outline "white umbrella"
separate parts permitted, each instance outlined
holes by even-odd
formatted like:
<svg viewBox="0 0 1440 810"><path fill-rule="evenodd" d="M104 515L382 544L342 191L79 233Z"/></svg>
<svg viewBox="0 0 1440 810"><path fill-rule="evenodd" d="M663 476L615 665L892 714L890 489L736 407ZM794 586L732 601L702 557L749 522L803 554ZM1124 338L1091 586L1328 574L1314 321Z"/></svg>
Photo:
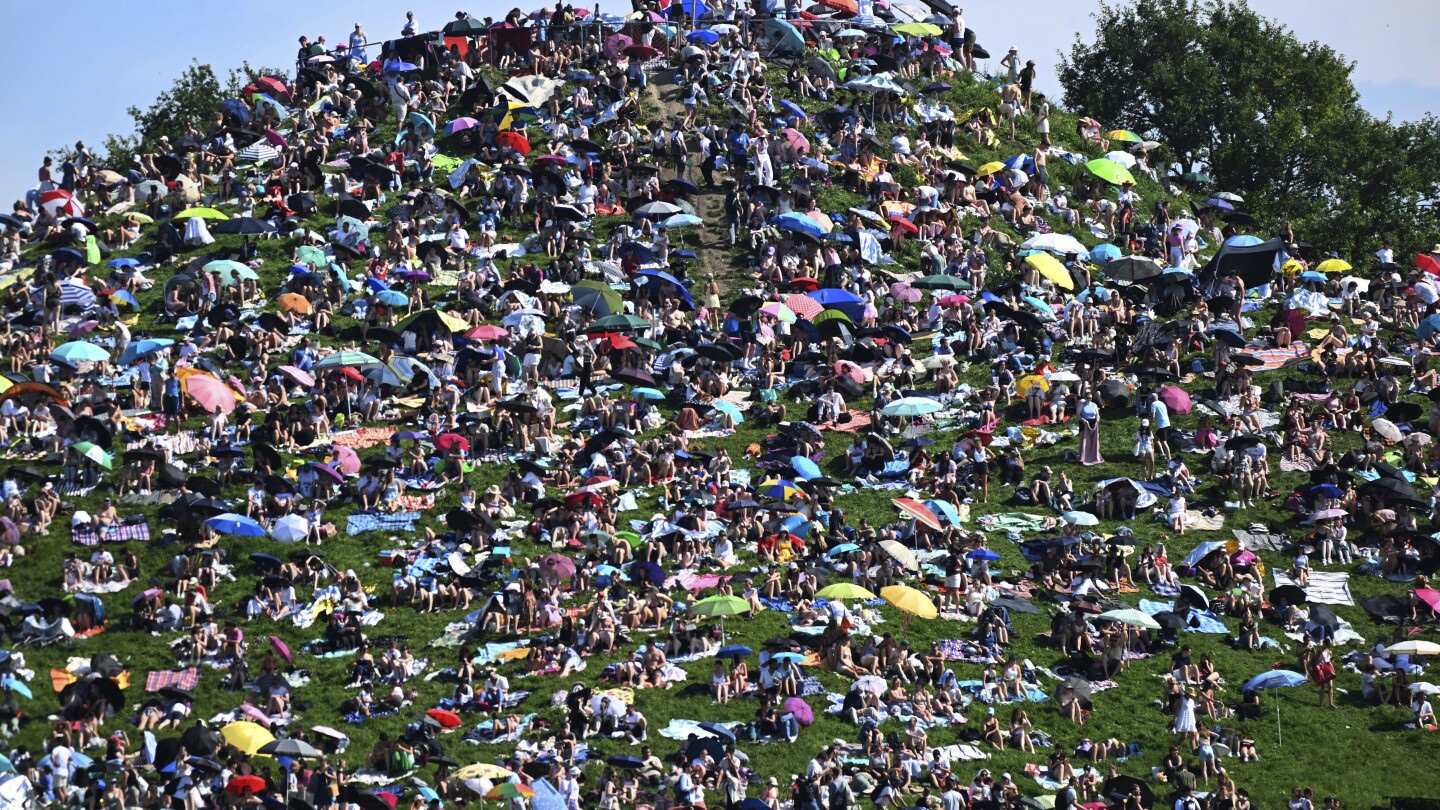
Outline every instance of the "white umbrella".
<svg viewBox="0 0 1440 810"><path fill-rule="evenodd" d="M1312 515L1312 520L1324 520L1347 516L1348 514L1347 510L1336 508L1321 510Z"/></svg>
<svg viewBox="0 0 1440 810"><path fill-rule="evenodd" d="M262 163L278 159L281 155L277 149L262 139L241 150L236 156L238 161Z"/></svg>
<svg viewBox="0 0 1440 810"><path fill-rule="evenodd" d="M1097 618L1116 622L1132 626L1150 629L1160 629L1160 625L1148 615L1136 609L1121 609L1102 613Z"/></svg>
<svg viewBox="0 0 1440 810"><path fill-rule="evenodd" d="M885 679L872 675L867 675L856 680L852 685L852 689L868 691L877 694L885 692L888 686Z"/></svg>
<svg viewBox="0 0 1440 810"><path fill-rule="evenodd" d="M1352 276L1345 276L1340 279L1340 284L1342 288L1348 288L1350 283L1355 283L1358 293L1368 293L1370 286L1370 280Z"/></svg>
<svg viewBox="0 0 1440 810"><path fill-rule="evenodd" d="M913 550L894 540L885 540L880 543L880 547L889 554L906 568L917 572L920 568L919 561Z"/></svg>
<svg viewBox="0 0 1440 810"><path fill-rule="evenodd" d="M1081 379L1078 375L1070 371L1058 371L1045 375L1045 379L1051 382L1062 383L1070 383L1077 382Z"/></svg>
<svg viewBox="0 0 1440 810"><path fill-rule="evenodd" d="M1094 514L1078 511L1069 511L1062 514L1062 519L1069 524L1079 526L1091 526L1098 525L1099 520Z"/></svg>
<svg viewBox="0 0 1440 810"><path fill-rule="evenodd" d="M1042 250L1060 253L1073 253L1082 254L1088 252L1086 247L1074 237L1064 233L1051 233L1034 236L1022 243L1021 247L1025 249Z"/></svg>
<svg viewBox="0 0 1440 810"><path fill-rule="evenodd" d="M270 531L271 536L275 539L282 542L298 542L304 540L309 532L308 520L302 515L290 514L276 520Z"/></svg>
<svg viewBox="0 0 1440 810"><path fill-rule="evenodd" d="M1232 202L1243 203L1244 199L1238 194L1226 191L1221 191L1213 193L1211 196L1218 198L1227 200Z"/></svg>
<svg viewBox="0 0 1440 810"><path fill-rule="evenodd" d="M1399 428L1392 421L1381 418L1377 418L1371 424L1372 428L1376 434L1389 441L1396 442L1400 441L1404 437Z"/></svg>
<svg viewBox="0 0 1440 810"><path fill-rule="evenodd" d="M1440 644L1423 640L1408 640L1385 647L1385 652L1392 654L1431 656L1440 655Z"/></svg>
<svg viewBox="0 0 1440 810"><path fill-rule="evenodd" d="M1128 169L1133 168L1138 161L1134 156L1127 152L1119 151L1113 151L1105 154L1103 157L1114 162L1118 163Z"/></svg>

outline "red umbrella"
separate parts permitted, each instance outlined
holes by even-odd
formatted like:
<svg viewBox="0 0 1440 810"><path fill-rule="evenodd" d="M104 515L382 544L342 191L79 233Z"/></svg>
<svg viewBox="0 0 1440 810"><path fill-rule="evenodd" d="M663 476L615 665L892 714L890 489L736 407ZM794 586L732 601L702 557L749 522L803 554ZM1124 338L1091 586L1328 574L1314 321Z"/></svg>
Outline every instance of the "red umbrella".
<svg viewBox="0 0 1440 810"><path fill-rule="evenodd" d="M799 317L810 321L825 311L824 307L813 299L801 294L792 294L785 297L784 304Z"/></svg>
<svg viewBox="0 0 1440 810"><path fill-rule="evenodd" d="M915 223L897 214L890 216L889 221L899 228L912 234L918 234L919 230Z"/></svg>
<svg viewBox="0 0 1440 810"><path fill-rule="evenodd" d="M374 796L382 801L393 810L398 806L398 797L393 793L386 791L382 791L374 794Z"/></svg>
<svg viewBox="0 0 1440 810"><path fill-rule="evenodd" d="M1415 263L1418 268L1433 275L1440 276L1440 261L1428 254L1421 254L1416 257Z"/></svg>
<svg viewBox="0 0 1440 810"><path fill-rule="evenodd" d="M281 657L288 663L293 663L293 659L292 654L286 643L278 637L273 635L268 638L270 644Z"/></svg>
<svg viewBox="0 0 1440 810"><path fill-rule="evenodd" d="M967 439L978 441L983 445L988 447L992 444L994 437L992 433L984 431L972 430L962 434L962 440Z"/></svg>
<svg viewBox="0 0 1440 810"><path fill-rule="evenodd" d="M588 478L583 482L583 486L589 491L612 487L618 487L618 482L614 479L608 476L600 475L595 475Z"/></svg>
<svg viewBox="0 0 1440 810"><path fill-rule="evenodd" d="M858 6L856 0L816 0L821 5L839 11L847 12L853 15L858 13Z"/></svg>
<svg viewBox="0 0 1440 810"><path fill-rule="evenodd" d="M253 775L241 775L231 779L224 789L235 796L242 796L247 790L252 793L259 794L265 790L266 784L263 778Z"/></svg>
<svg viewBox="0 0 1440 810"><path fill-rule="evenodd" d="M455 728L461 725L461 718L453 712L446 710L437 708L428 710L425 714L440 723L443 728Z"/></svg>
<svg viewBox="0 0 1440 810"><path fill-rule="evenodd" d="M476 340L496 340L508 336L509 332L504 328L492 325L481 325L468 332L463 336L467 339Z"/></svg>
<svg viewBox="0 0 1440 810"><path fill-rule="evenodd" d="M271 77L262 77L255 80L254 84L258 87L263 89L269 94L279 99L288 103L291 98L291 92L287 86L277 78Z"/></svg>
<svg viewBox="0 0 1440 810"><path fill-rule="evenodd" d="M363 375L355 369L348 366L338 368L338 371L341 375L351 379L358 383L363 383L364 379Z"/></svg>
<svg viewBox="0 0 1440 810"><path fill-rule="evenodd" d="M634 348L638 346L632 339L624 335L615 335L609 338L608 343L610 349L615 350Z"/></svg>
<svg viewBox="0 0 1440 810"><path fill-rule="evenodd" d="M1172 412L1181 415L1190 413L1192 409L1192 403L1190 395L1182 389L1175 386L1167 385L1159 390L1158 397Z"/></svg>
<svg viewBox="0 0 1440 810"><path fill-rule="evenodd" d="M892 499L892 503L902 511L924 524L938 531L942 530L942 526L937 516L924 504L909 498Z"/></svg>
<svg viewBox="0 0 1440 810"><path fill-rule="evenodd" d="M636 44L626 47L621 53L632 58L640 60L648 60L660 55L662 52L655 48L647 45L640 45Z"/></svg>
<svg viewBox="0 0 1440 810"><path fill-rule="evenodd" d="M784 710L794 714L795 718L801 726L808 726L813 724L814 717L812 708L800 697L793 696L786 699L783 703Z"/></svg>
<svg viewBox="0 0 1440 810"><path fill-rule="evenodd" d="M459 446L462 452L468 452L470 448L470 443L467 439L457 434L451 433L446 433L439 436L436 440L436 447L442 451L447 451L456 446Z"/></svg>
<svg viewBox="0 0 1440 810"><path fill-rule="evenodd" d="M332 450L341 471L346 474L358 474L361 468L361 462L355 450L349 447L337 444L333 446Z"/></svg>
<svg viewBox="0 0 1440 810"><path fill-rule="evenodd" d="M820 283L818 280L810 277L797 277L789 281L790 286L795 289L805 292L813 291L819 289ZM791 306L790 308L798 314L800 311Z"/></svg>
<svg viewBox="0 0 1440 810"><path fill-rule="evenodd" d="M550 554L542 557L540 561L543 568L561 579L569 579L573 577L576 571L576 566L573 560L565 556L557 554Z"/></svg>
<svg viewBox="0 0 1440 810"><path fill-rule="evenodd" d="M586 507L599 508L603 502L599 495L593 492L585 491L572 493L566 496L564 500L565 506L573 508Z"/></svg>
<svg viewBox="0 0 1440 810"><path fill-rule="evenodd" d="M508 147L522 154L528 154L531 150L531 146L528 140L524 136L517 132L511 131L500 132L496 137L496 144L502 147Z"/></svg>

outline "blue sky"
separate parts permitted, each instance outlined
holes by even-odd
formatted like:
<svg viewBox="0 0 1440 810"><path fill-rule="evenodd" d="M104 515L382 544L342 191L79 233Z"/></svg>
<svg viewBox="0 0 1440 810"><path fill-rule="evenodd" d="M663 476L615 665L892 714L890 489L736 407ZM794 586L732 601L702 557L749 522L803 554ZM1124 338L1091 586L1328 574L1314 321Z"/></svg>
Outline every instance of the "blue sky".
<svg viewBox="0 0 1440 810"><path fill-rule="evenodd" d="M254 66L291 67L298 36L324 34L331 43L342 42L357 21L374 41L398 35L406 9L415 11L423 29L439 27L460 7L477 16L503 16L511 4L413 0L407 5L377 0L252 0L210 7L171 0L120 3L113 0L79 0L66 4L7 2L0 17L0 75L7 76L4 95L13 114L0 118L0 205L32 186L44 152L83 139L94 148L107 133L133 131L126 107L146 106L178 76L193 57L213 65L220 76L246 59ZM1285 22L1303 39L1323 39L1356 63L1354 79L1367 109L1380 116L1392 111L1397 119L1415 119L1440 108L1440 48L1432 42L1440 19L1440 3L1433 0L1374 0L1361 4L1348 0L1250 0L1256 10ZM998 55L1014 44L1041 69L1036 86L1059 93L1053 79L1057 52L1068 47L1076 33L1091 34L1096 0L1028 0L1021 15L1011 5L957 1L982 45ZM604 10L629 10L626 0L603 0ZM527 12L543 1L530 0Z"/></svg>

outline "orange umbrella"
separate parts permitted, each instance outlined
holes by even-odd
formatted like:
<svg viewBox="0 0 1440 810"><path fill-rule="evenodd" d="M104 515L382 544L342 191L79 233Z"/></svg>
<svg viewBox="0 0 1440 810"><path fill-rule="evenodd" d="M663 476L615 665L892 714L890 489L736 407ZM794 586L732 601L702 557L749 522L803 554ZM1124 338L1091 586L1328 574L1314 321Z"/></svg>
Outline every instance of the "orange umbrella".
<svg viewBox="0 0 1440 810"><path fill-rule="evenodd" d="M297 313L303 315L307 315L312 313L313 309L307 298L301 295L294 293L288 293L280 295L277 302L280 309L284 311Z"/></svg>
<svg viewBox="0 0 1440 810"><path fill-rule="evenodd" d="M37 394L49 396L62 406L69 407L68 403L56 389L44 383L27 381L15 384L0 393L0 402L19 396L30 394Z"/></svg>

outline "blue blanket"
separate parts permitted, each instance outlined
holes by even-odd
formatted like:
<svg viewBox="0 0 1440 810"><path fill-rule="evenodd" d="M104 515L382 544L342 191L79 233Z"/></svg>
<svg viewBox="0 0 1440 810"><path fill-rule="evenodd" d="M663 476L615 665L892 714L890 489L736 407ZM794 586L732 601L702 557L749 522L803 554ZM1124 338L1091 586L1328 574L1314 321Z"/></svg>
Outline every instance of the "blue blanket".
<svg viewBox="0 0 1440 810"><path fill-rule="evenodd" d="M1196 610L1192 608L1185 617L1187 631L1194 632L1225 635L1229 632L1222 619L1212 612ZM1141 599L1139 603L1139 609L1148 615L1153 616L1159 613L1174 610L1174 603Z"/></svg>

